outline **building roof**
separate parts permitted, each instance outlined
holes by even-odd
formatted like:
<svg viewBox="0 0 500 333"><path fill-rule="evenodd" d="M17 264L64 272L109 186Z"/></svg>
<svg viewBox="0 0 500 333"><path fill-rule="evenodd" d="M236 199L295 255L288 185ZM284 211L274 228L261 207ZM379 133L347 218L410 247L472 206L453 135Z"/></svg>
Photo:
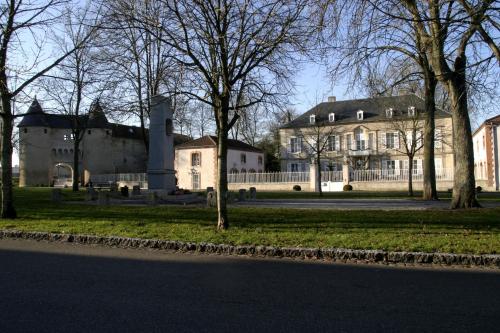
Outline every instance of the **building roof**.
<svg viewBox="0 0 500 333"><path fill-rule="evenodd" d="M109 123L98 101L98 99L91 107L90 113L79 117L80 124L84 124L83 128L87 129L100 128L108 129L112 131L112 136L122 138L141 140L143 139L143 134L141 128L136 126L125 125L114 123ZM35 98L27 112L17 127L42 127L62 129L69 129L73 128L74 117L72 115L56 114L51 114L45 113L39 103ZM185 135L174 133L174 145L180 144L189 141L191 138ZM146 135L148 135L148 129L146 129Z"/></svg>
<svg viewBox="0 0 500 333"><path fill-rule="evenodd" d="M92 128L106 128L108 125L108 121L98 99L91 105L88 115L88 118L87 127Z"/></svg>
<svg viewBox="0 0 500 333"><path fill-rule="evenodd" d="M182 149L203 148L217 148L217 144L218 140L216 136L209 136L207 135L194 140L192 140L176 146L176 149ZM262 150L252 146L244 142L237 140L232 139L228 139L228 149L245 151L262 153Z"/></svg>
<svg viewBox="0 0 500 333"><path fill-rule="evenodd" d="M486 125L500 125L500 115L496 115L496 116L486 119L473 133L473 136L479 131Z"/></svg>
<svg viewBox="0 0 500 333"><path fill-rule="evenodd" d="M365 122L386 121L386 110L392 108L395 116L403 114L407 114L408 108L412 106L416 108L418 112L425 112L425 101L416 95L401 95L403 96L380 97L330 102L324 102L317 105L305 113L280 128L298 128L311 126L308 116L315 115L316 119L316 123L327 123L329 114L334 112L335 116L335 124L344 124ZM441 110L436 110L435 116L438 118L451 117L451 115ZM363 111L363 121L357 120L357 111Z"/></svg>

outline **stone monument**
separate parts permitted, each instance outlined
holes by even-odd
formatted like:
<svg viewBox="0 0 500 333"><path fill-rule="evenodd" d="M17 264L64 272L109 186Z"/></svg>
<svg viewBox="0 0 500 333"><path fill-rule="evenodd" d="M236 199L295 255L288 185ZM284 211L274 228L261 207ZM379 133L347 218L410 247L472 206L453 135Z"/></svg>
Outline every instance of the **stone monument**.
<svg viewBox="0 0 500 333"><path fill-rule="evenodd" d="M152 105L150 116L149 137L148 176L148 191L157 190L167 193L176 189L174 162L174 157L175 153L174 148L173 119L173 112L171 108L171 103L170 99L160 95L153 96L151 103Z"/></svg>

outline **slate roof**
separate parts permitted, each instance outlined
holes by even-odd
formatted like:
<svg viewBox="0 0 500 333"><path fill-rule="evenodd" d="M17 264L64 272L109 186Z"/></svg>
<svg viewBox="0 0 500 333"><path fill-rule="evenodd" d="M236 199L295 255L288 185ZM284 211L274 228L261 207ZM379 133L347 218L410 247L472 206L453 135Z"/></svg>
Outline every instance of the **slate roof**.
<svg viewBox="0 0 500 333"><path fill-rule="evenodd" d="M298 128L311 126L308 116L315 115L317 123L328 123L328 114L335 113L335 124L344 124L382 121L386 121L386 110L392 107L395 117L407 114L408 108L412 106L416 107L417 112L424 112L425 108L424 100L415 95L404 95L400 96L381 97L320 103L305 113L280 128ZM440 118L451 117L451 115L441 110L436 110L435 118ZM363 120L357 120L357 111L363 110Z"/></svg>
<svg viewBox="0 0 500 333"><path fill-rule="evenodd" d="M181 149L202 148L216 148L218 140L216 136L204 136L197 139L186 142L177 146L176 145L176 149ZM241 141L232 139L228 139L228 149L238 150L245 151L262 153L262 150Z"/></svg>
<svg viewBox="0 0 500 333"><path fill-rule="evenodd" d="M84 128L88 129L97 128L111 129L113 137L141 140L143 139L141 127L118 124L108 122L98 100L92 107L88 115L84 115L80 116L80 120L81 124L87 124ZM72 115L52 114L45 113L36 98L32 103L28 111L17 127L43 127L63 129L71 129L74 119ZM174 145L180 144L188 141L192 138L184 135L174 133ZM148 129L146 129L146 135L148 135Z"/></svg>
<svg viewBox="0 0 500 333"><path fill-rule="evenodd" d="M474 135L486 125L500 125L500 115L497 115L495 116L485 120L473 133L473 135Z"/></svg>

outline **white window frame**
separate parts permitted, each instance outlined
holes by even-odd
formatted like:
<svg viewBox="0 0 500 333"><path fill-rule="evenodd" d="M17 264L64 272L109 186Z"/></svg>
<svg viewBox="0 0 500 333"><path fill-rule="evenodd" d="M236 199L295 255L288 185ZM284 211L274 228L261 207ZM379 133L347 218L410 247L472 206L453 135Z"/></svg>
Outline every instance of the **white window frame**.
<svg viewBox="0 0 500 333"><path fill-rule="evenodd" d="M290 142L290 153L301 153L302 149L302 141L300 137L298 137L292 136L294 137L290 137L289 144ZM295 146L293 143L292 145L292 140L297 140Z"/></svg>
<svg viewBox="0 0 500 333"><path fill-rule="evenodd" d="M439 149L442 148L442 129L440 128L435 128L434 146Z"/></svg>
<svg viewBox="0 0 500 333"><path fill-rule="evenodd" d="M329 122L335 122L335 113L329 113Z"/></svg>
<svg viewBox="0 0 500 333"><path fill-rule="evenodd" d="M390 108L386 109L386 118L392 118L393 116L393 108Z"/></svg>
<svg viewBox="0 0 500 333"><path fill-rule="evenodd" d="M416 108L414 106L410 106L409 108L408 106L408 116L410 117L414 117L416 112Z"/></svg>
<svg viewBox="0 0 500 333"><path fill-rule="evenodd" d="M395 149L396 144L395 133L393 132L386 132L385 135L385 148L388 149ZM392 138L392 141L388 139L391 138Z"/></svg>
<svg viewBox="0 0 500 333"><path fill-rule="evenodd" d="M357 110L357 120L359 121L364 119L364 112L363 110L359 110L358 112Z"/></svg>
<svg viewBox="0 0 500 333"><path fill-rule="evenodd" d="M192 189L195 190L200 189L201 187L201 174L197 172L192 172L191 177Z"/></svg>
<svg viewBox="0 0 500 333"><path fill-rule="evenodd" d="M191 155L191 166L201 166L201 152L192 152ZM197 156L197 158L193 158L196 156Z"/></svg>
<svg viewBox="0 0 500 333"><path fill-rule="evenodd" d="M309 118L309 123L311 124L315 124L316 122L316 116L314 115L310 115Z"/></svg>

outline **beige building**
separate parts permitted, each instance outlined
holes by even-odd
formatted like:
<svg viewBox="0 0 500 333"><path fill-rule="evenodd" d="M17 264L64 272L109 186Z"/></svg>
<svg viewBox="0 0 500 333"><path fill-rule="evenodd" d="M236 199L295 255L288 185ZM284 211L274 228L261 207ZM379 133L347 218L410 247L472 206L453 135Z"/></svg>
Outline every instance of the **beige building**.
<svg viewBox="0 0 500 333"><path fill-rule="evenodd" d="M175 169L179 187L187 189L202 189L216 186L217 172L217 137L213 136L205 136L198 139L183 143L175 147ZM227 168L229 173L262 173L264 168L264 155L262 151L241 141L229 139L228 144Z"/></svg>
<svg viewBox="0 0 500 333"><path fill-rule="evenodd" d="M68 115L50 114L44 112L39 102L35 99L19 125L20 186L34 186L67 185L72 176L73 168L73 146L72 127L73 117ZM140 127L109 123L99 102L95 102L87 115L82 116L80 123L85 124L83 140L80 144L80 179L85 185L90 180L92 175L101 174L128 173L145 173L147 166L147 154L143 138L143 134ZM189 140L186 136L175 134L174 143L178 144Z"/></svg>
<svg viewBox="0 0 500 333"><path fill-rule="evenodd" d="M500 163L499 158L500 136L500 114L483 122L479 128L473 133L474 161L475 173L475 177L478 184L488 189L495 190L500 190Z"/></svg>
<svg viewBox="0 0 500 333"><path fill-rule="evenodd" d="M281 151L281 170L291 172L309 170L312 158L318 150L311 149L310 144L320 140L325 149L320 149L322 170L329 171L340 171L348 165L350 169L371 170L386 170L390 172L408 169L408 157L405 152L405 142L409 148L414 127L416 134L417 146L422 146L422 134L423 120L415 121L424 110L424 100L414 95L385 97L340 101L331 96L328 101L317 105L280 129ZM453 169L453 153L451 145L452 116L442 111L436 111L436 119L435 162L437 171ZM423 148L415 154L414 174L422 174Z"/></svg>

